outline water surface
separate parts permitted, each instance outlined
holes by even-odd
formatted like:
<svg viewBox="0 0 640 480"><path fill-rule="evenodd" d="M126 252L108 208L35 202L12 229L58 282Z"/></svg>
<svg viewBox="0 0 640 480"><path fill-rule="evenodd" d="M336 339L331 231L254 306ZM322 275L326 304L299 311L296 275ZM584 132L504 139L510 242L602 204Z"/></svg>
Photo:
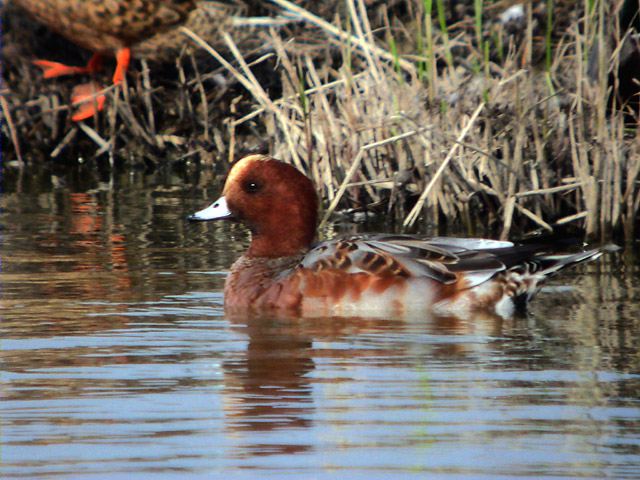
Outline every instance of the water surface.
<svg viewBox="0 0 640 480"><path fill-rule="evenodd" d="M2 240L1 305L2 421L0 458L2 478L87 478L210 477L230 474L240 478L546 478L640 478L640 271L632 253L589 264L552 280L536 299L528 316L506 321L480 317L467 320L425 317L406 321L391 318L303 319L228 317L224 314L222 289L228 265L247 245L247 234L240 226L224 224L188 225L183 219L216 195L212 176L189 177L168 173L123 175L101 181L83 172L60 178L43 176L5 182L0 221Z"/></svg>

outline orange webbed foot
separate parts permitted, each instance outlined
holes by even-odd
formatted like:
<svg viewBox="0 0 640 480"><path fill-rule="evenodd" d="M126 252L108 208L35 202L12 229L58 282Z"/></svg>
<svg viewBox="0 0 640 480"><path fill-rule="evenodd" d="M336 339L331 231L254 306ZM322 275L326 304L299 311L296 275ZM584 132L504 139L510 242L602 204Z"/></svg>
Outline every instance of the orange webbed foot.
<svg viewBox="0 0 640 480"><path fill-rule="evenodd" d="M94 54L85 67L82 67L66 65L58 62L38 59L33 61L34 64L42 69L44 73L44 78L48 79L61 76L93 73L97 71L101 68L101 56L97 54Z"/></svg>
<svg viewBox="0 0 640 480"><path fill-rule="evenodd" d="M78 106L76 113L72 116L72 120L76 122L88 119L95 115L99 111L103 110L106 101L106 97L99 85L92 83L78 85L73 89L72 96L72 105Z"/></svg>

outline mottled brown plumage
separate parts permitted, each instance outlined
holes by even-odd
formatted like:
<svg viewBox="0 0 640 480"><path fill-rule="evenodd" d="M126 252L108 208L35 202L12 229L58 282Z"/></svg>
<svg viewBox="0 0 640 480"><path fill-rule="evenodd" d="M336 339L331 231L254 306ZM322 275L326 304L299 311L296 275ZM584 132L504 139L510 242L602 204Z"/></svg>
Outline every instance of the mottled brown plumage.
<svg viewBox="0 0 640 480"><path fill-rule="evenodd" d="M157 33L164 31L182 23L196 6L196 0L12 0L46 26L78 45L97 53L112 54L120 49L129 47Z"/></svg>

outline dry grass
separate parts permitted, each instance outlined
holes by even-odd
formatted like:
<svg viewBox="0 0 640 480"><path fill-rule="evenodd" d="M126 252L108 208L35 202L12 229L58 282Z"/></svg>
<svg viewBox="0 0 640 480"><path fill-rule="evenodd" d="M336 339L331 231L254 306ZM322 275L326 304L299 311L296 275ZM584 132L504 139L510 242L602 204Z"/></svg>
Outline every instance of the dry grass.
<svg viewBox="0 0 640 480"><path fill-rule="evenodd" d="M79 127L103 152L115 152L114 143L127 135L139 139L140 149L155 152L188 144L182 155L193 155L197 141L231 161L253 141L267 139L261 149L304 170L313 178L328 206L325 219L336 209L370 210L410 228L455 226L473 234L481 228L503 238L535 229L547 231L576 227L592 238L634 237L640 206L640 156L635 112L627 112L615 102L624 33L615 19L624 0L609 2L586 0L565 19L564 35L552 36L543 19L553 19L533 8L540 2L525 2L523 23L516 27L497 21L507 2L474 2L469 1L470 14L454 25L445 25L442 0L395 2L404 9L402 15L391 14L384 6L367 10L364 0L346 0L341 15L323 19L285 0L274 0L274 4L303 23L294 37L289 29L261 29L259 34L268 47L255 56L223 30L213 46L190 28L182 28L183 35L215 58L217 69L204 70L184 53L178 64L178 92L158 114L158 83L144 67L132 89L123 89L97 128ZM6 137L15 138L24 123L3 97ZM256 73L255 64L270 60L281 87L275 94L264 86L268 75ZM61 142L72 143L79 129L68 129ZM167 110L178 118L167 128Z"/></svg>
<svg viewBox="0 0 640 480"><path fill-rule="evenodd" d="M623 37L616 22L609 21L622 2L607 8L601 1L590 14L577 19L547 57L547 68L533 64L532 52L546 47L533 37L533 29L525 26L520 49L498 21L486 26L482 32L461 29L454 38L437 31L428 21L405 25L388 19L382 23L391 26L382 33L373 32L362 0L347 0L348 18L336 18L332 25L283 0L274 1L324 32L341 54L340 68L334 70L300 48L293 39L286 42L274 31L271 38L279 60L284 91L282 99L275 101L265 97L256 79L244 68L233 72L254 96L260 107L252 114L231 123L231 130L249 121L261 123L271 141L270 152L306 171L316 181L329 205L325 219L337 206L379 210L410 227L419 220L437 225L458 224L473 232L479 225L496 225L502 238L531 228L551 231L570 224L584 230L589 237L607 237L622 230L626 238L633 238L640 205L640 155L636 129L630 129L622 108L609 110L609 89L616 86L619 57L614 39ZM396 54L399 45L424 45L423 54ZM414 17L425 18L425 12L418 9ZM504 47L501 55L495 55L496 45ZM465 57L456 56L455 49L463 49ZM235 60L242 66L240 53ZM529 20L534 16L529 5Z"/></svg>

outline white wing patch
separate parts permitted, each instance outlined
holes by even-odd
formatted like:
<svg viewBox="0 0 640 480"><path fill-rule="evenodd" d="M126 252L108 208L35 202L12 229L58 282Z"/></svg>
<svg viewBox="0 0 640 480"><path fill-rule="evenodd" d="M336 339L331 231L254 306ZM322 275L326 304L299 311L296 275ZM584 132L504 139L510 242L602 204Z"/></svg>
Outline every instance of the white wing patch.
<svg viewBox="0 0 640 480"><path fill-rule="evenodd" d="M429 243L446 247L456 247L463 250L482 250L510 248L515 246L512 242L477 238L466 238L444 237L434 237L429 239Z"/></svg>

